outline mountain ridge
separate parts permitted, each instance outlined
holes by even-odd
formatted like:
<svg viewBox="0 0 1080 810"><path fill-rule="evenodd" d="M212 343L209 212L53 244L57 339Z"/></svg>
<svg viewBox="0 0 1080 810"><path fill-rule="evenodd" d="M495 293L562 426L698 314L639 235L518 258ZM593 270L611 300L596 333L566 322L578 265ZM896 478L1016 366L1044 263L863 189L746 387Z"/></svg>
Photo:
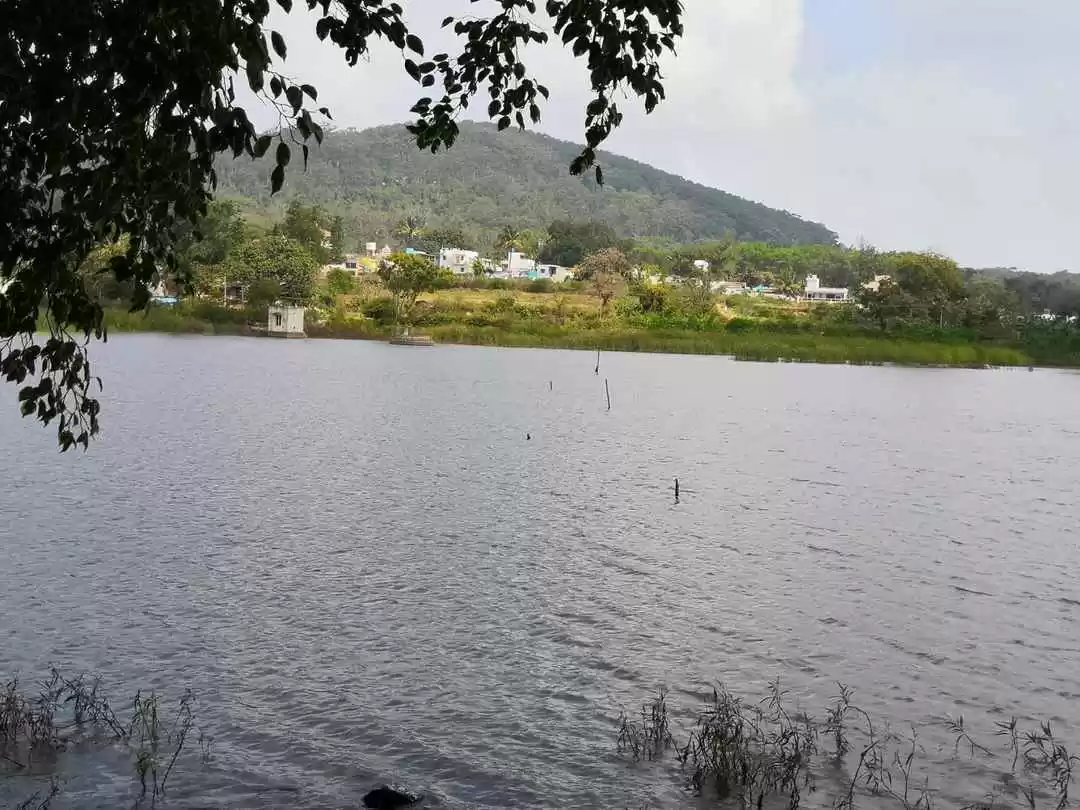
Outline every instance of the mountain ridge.
<svg viewBox="0 0 1080 810"><path fill-rule="evenodd" d="M457 224L487 235L507 225L519 228L544 227L554 220L598 221L611 226L623 237L653 237L685 242L719 239L729 234L743 240L786 244L836 244L838 235L822 224L683 178L636 160L600 151L605 184L600 188L591 177L572 177L567 168L581 146L536 132L512 130L498 132L493 125L462 122L460 138L450 150L435 155L418 150L402 125L327 131L321 147L312 147L306 172L294 163L282 192L271 200L269 177L272 162L223 159L217 165L219 193L249 197L261 208L273 208L294 197L320 204L347 217L349 230L372 237L388 235L395 221L411 215L431 225Z"/></svg>

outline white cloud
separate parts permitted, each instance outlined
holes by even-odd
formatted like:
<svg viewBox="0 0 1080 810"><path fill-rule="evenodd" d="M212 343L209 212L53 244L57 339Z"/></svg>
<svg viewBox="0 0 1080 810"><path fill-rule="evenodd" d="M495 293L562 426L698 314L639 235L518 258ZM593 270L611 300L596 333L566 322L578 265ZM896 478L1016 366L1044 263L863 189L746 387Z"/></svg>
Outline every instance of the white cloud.
<svg viewBox="0 0 1080 810"><path fill-rule="evenodd" d="M668 100L648 118L627 104L625 123L609 144L613 150L718 187L825 222L851 242L862 237L884 248L936 248L971 264L1010 264L1052 270L1072 263L1072 225L1080 216L1074 193L1080 179L1080 116L1074 111L1080 58L1071 46L1080 34L1080 4L1058 0L984 0L976 12L970 0L864 0L880 20L884 38L855 61L822 67L807 60L803 51L808 33L819 43L864 36L860 29L818 31L800 0L687 0L685 36L677 57L664 63ZM363 127L405 120L419 89L403 74L400 54L378 47L370 63L348 71L336 49L298 31L311 28L311 18L300 10L281 24L291 45L288 66L316 85L340 125ZM526 60L553 92L541 129L557 136L581 140L582 108L588 97L584 66L555 46L530 50ZM480 8L458 0L410 0L411 17L440 46L434 26L456 7Z"/></svg>

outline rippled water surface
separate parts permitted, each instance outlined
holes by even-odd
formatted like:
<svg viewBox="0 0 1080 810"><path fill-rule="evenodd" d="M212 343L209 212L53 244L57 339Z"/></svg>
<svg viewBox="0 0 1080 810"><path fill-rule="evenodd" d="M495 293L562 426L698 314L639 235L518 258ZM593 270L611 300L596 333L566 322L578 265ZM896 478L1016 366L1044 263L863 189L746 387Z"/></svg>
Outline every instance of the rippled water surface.
<svg viewBox="0 0 1080 810"><path fill-rule="evenodd" d="M1080 585L1076 497L1080 489L1080 376L1063 372L919 370L735 363L727 359L605 354L597 377L594 354L547 351L400 347L354 342L131 336L96 350L104 385L104 434L88 454L57 455L53 434L17 417L11 385L0 394L0 673L40 674L50 665L103 673L109 692L195 690L200 724L215 737L212 761L178 776L169 807L354 807L373 782L402 780L446 807L693 807L672 765L630 766L615 754L616 718L663 683L681 720L697 707L701 690L718 680L751 697L778 674L803 707L819 715L839 679L855 686L862 706L899 724L960 714L982 729L1009 715L1050 718L1074 741L1080 737ZM106 754L70 767L64 806L111 807L132 794L130 773ZM603 379L611 381L612 409L606 410Z"/></svg>

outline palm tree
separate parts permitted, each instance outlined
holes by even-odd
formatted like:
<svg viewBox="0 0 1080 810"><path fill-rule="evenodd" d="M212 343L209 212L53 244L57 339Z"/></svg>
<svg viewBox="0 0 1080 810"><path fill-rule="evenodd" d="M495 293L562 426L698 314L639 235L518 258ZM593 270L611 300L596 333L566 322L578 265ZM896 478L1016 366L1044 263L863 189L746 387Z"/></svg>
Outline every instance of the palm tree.
<svg viewBox="0 0 1080 810"><path fill-rule="evenodd" d="M501 230L496 240L495 247L502 250L520 250L521 246L522 231L510 225L506 225Z"/></svg>
<svg viewBox="0 0 1080 810"><path fill-rule="evenodd" d="M424 231L424 222L422 218L416 215L409 215L395 225L393 229L392 234L396 237L403 240L407 243L412 243L422 238Z"/></svg>

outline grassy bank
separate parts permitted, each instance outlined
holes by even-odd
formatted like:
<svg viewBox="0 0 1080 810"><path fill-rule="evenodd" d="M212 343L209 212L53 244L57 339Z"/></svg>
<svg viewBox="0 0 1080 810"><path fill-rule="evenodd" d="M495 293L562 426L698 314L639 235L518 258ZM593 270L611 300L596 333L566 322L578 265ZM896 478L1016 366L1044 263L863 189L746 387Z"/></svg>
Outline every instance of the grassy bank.
<svg viewBox="0 0 1080 810"><path fill-rule="evenodd" d="M913 330L884 333L842 320L828 311L722 302L716 314L694 317L645 315L639 312L613 312L602 318L594 298L580 293L559 294L478 290L448 290L424 296L411 314L415 330L432 336L437 342L487 346L554 348L663 353L726 355L742 360L967 367L1046 365L1080 365L1080 348L1060 341L1042 341L1032 351L1020 341L984 340L961 330ZM107 310L106 325L112 333L146 331L211 335L254 335L263 321L258 312L224 308L208 301L133 313L117 309ZM330 313L310 309L306 328L310 338L387 339L396 329L387 319L384 297L344 300Z"/></svg>
<svg viewBox="0 0 1080 810"><path fill-rule="evenodd" d="M133 312L118 308L105 309L105 328L111 333L156 332L180 334L227 335L255 334L249 324L254 321L254 313L230 309L202 302L173 308L153 306L146 310Z"/></svg>
<svg viewBox="0 0 1080 810"><path fill-rule="evenodd" d="M439 342L496 346L535 347L688 354L729 355L741 360L868 364L886 364L971 367L1028 365L1032 362L1029 356L1016 349L867 337L847 338L820 336L744 334L719 331L699 332L686 330L625 328L574 330L558 327L524 330L499 327L453 324L436 326L423 330Z"/></svg>

